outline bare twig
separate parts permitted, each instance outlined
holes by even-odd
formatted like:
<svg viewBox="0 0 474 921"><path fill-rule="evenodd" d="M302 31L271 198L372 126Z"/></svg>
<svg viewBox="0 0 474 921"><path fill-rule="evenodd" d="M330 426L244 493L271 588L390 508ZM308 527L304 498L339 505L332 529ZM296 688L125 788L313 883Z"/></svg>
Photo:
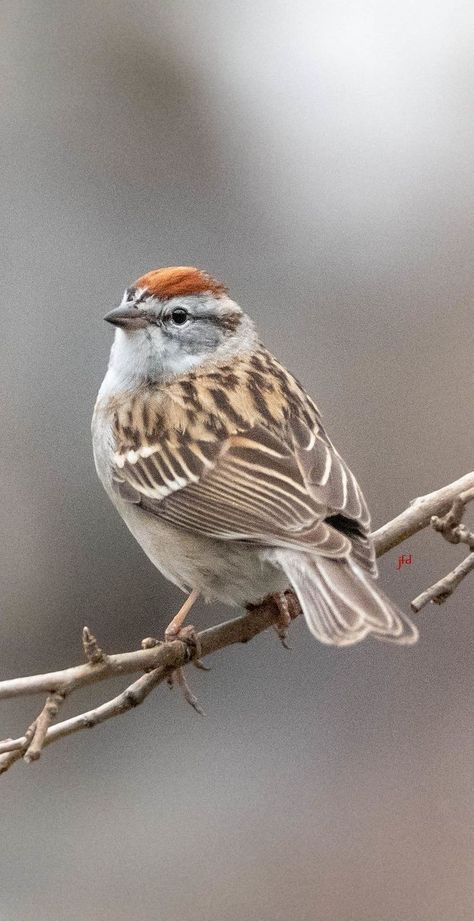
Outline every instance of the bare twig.
<svg viewBox="0 0 474 921"><path fill-rule="evenodd" d="M447 541L454 544L463 543L467 545L471 550L474 550L474 532L461 523L465 508L468 502L474 499L474 488L463 492L455 498L449 511L442 517L434 515L431 519L431 526L438 532L442 534Z"/></svg>
<svg viewBox="0 0 474 921"><path fill-rule="evenodd" d="M32 737L27 747L24 755L25 761L30 762L39 759L46 737L49 728L53 720L57 715L59 709L65 698L65 693L57 691L48 695L43 708L39 715L30 728L32 731Z"/></svg>
<svg viewBox="0 0 474 921"><path fill-rule="evenodd" d="M36 760L44 747L61 738L86 728L91 728L142 703L155 687L189 662L199 663L201 658L233 644L247 642L265 630L281 621L281 609L271 597L241 616L203 631L197 635L194 647L178 639L165 643L150 640L144 642L144 648L131 652L107 655L101 650L95 637L86 626L83 631L83 645L86 663L63 670L0 682L0 700L39 694L47 694L45 706L24 735L16 739L7 739L0 743L0 773L4 772L23 756L28 761ZM473 550L474 534L460 523L466 503L474 499L474 471L434 493L415 500L405 512L373 533L376 555L380 556L430 524L452 542L468 544ZM126 675L136 672L144 673L116 697L91 710L55 724L54 719L63 700L76 689L119 675ZM464 576L474 568L474 552L454 570L412 603L413 610L418 610L429 601L440 602L451 594ZM295 595L290 591L286 593L289 617L294 620L301 612Z"/></svg>
<svg viewBox="0 0 474 921"><path fill-rule="evenodd" d="M452 502L451 506L444 516L432 515L430 522L432 528L442 535L449 543L456 544L462 543L467 545L471 552L466 558L444 577L414 599L411 604L412 611L417 612L428 603L443 604L459 584L474 568L474 532L462 524L462 518L465 510L466 504L474 498L474 487L461 492Z"/></svg>
<svg viewBox="0 0 474 921"><path fill-rule="evenodd" d="M418 498L412 501L407 509L391 521L384 525L372 534L374 540L377 556L380 556L429 525L432 516L445 514L450 508L454 500L463 493L467 492L466 503L474 497L474 470L450 484L430 494Z"/></svg>
<svg viewBox="0 0 474 921"><path fill-rule="evenodd" d="M85 657L90 664L97 664L105 662L107 658L103 651L98 645L96 638L91 632L87 626L84 626L82 634L82 640Z"/></svg>
<svg viewBox="0 0 474 921"><path fill-rule="evenodd" d="M414 612L418 612L423 607L430 602L442 605L468 573L474 570L474 553L470 553L463 561L444 577L414 599L411 603L411 607Z"/></svg>
<svg viewBox="0 0 474 921"><path fill-rule="evenodd" d="M30 743L33 736L34 730L33 726L30 726L22 739L16 741L21 742L17 749L13 750L10 750L4 754L0 755L0 774L4 773L18 760L22 758Z"/></svg>
<svg viewBox="0 0 474 921"><path fill-rule="evenodd" d="M42 747L46 746L60 738L86 728L92 728L114 716L122 714L139 705L164 678L168 672L164 669L156 668L151 672L143 675L116 697L97 707L48 728L42 740ZM5 772L14 762L22 757L27 761L35 760L31 756L31 743L32 733L31 728L23 737L0 744L0 753L8 752L9 756L0 754L0 774Z"/></svg>
<svg viewBox="0 0 474 921"><path fill-rule="evenodd" d="M107 657L106 666L93 666L87 664L57 672L4 682L0 682L0 699L37 694L46 685L67 688L69 693L75 688L118 674L125 674L152 668L116 697L91 710L49 727L43 740L43 748L60 738L86 728L91 728L142 703L151 691L174 671L192 660L194 654L206 655L236 643L246 643L275 623L280 613L276 604L271 598L248 613L199 633L199 641L193 653L192 647L178 640L133 653L126 653ZM0 774L4 772L27 753L35 731L35 724L31 725L24 737L0 743ZM299 615L300 609L296 598L288 592L288 607L292 620Z"/></svg>
<svg viewBox="0 0 474 921"><path fill-rule="evenodd" d="M78 688L115 676L126 675L161 666L175 668L187 664L187 647L180 640L154 648L108 656L106 660L94 665L87 663L62 670L23 678L15 678L0 682L0 700L40 693L59 692L69 694Z"/></svg>

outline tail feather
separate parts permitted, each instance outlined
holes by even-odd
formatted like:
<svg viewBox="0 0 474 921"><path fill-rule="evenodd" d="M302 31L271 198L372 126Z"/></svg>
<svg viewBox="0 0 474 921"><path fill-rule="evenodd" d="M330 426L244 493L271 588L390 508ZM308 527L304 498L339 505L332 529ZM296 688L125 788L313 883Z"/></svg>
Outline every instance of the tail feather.
<svg viewBox="0 0 474 921"><path fill-rule="evenodd" d="M371 635L379 639L406 645L413 644L418 638L417 628L390 600L376 585L371 575L350 558L336 560L282 549L272 551L272 558L285 572L299 600L309 629L317 639L326 644L340 646L352 645Z"/></svg>

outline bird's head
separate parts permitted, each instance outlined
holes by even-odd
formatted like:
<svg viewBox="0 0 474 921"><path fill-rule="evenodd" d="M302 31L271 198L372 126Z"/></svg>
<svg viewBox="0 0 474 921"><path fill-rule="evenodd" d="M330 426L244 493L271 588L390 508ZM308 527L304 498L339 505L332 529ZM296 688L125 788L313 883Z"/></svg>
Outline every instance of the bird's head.
<svg viewBox="0 0 474 921"><path fill-rule="evenodd" d="M194 267L169 267L151 271L141 277L125 291L122 303L105 316L105 320L118 327L111 355L111 367L126 380L171 378L203 364L226 362L237 355L251 350L256 342L256 334L252 321L228 295L226 288L208 274Z"/></svg>

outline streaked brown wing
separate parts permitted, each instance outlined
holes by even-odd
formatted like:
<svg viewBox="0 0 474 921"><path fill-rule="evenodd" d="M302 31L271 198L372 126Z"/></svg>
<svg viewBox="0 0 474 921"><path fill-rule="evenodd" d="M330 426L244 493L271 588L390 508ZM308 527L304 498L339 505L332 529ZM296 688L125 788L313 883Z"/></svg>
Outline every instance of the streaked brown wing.
<svg viewBox="0 0 474 921"><path fill-rule="evenodd" d="M356 478L330 441L321 424L317 430L308 426L301 418L296 417L291 419L291 428L296 458L306 485L313 498L325 507L327 515L339 514L353 520L361 530L368 531L370 524L370 515L363 495Z"/></svg>
<svg viewBox="0 0 474 921"><path fill-rule="evenodd" d="M258 428L244 435L231 436L221 452L214 468L206 473L199 482L193 483L166 498L156 513L169 522L191 530L228 540L244 540L276 546L312 547L327 556L342 556L350 552L350 543L346 537L324 522L323 508L308 494L291 451L264 429ZM144 507L153 510L145 500Z"/></svg>
<svg viewBox="0 0 474 921"><path fill-rule="evenodd" d="M362 566L374 575L378 574L373 544L370 538L370 514L364 496L354 475L337 451L324 430L320 418L317 426L310 427L298 415L291 419L291 428L296 459L309 493L318 503L324 503L326 510L325 521L351 539L353 555Z"/></svg>
<svg viewBox="0 0 474 921"><path fill-rule="evenodd" d="M334 455L328 475L327 444L315 436L305 443L306 430L296 425L286 429L286 445L282 436L271 433L263 426L255 426L248 431L207 442L182 439L172 447L165 443L146 450L147 456L132 452L116 472L117 487L123 497L176 526L226 540L245 540L272 546L310 547L324 555L337 557L346 555L354 549L353 535L335 521L323 521L329 515L338 515L344 508L344 502L350 496L349 512L357 512L352 475L345 474L346 469L338 455ZM310 479L306 474L306 464L300 460L300 453L304 462L310 456ZM369 556L361 545L360 556ZM316 471L323 481L316 485ZM353 528L358 530L354 516Z"/></svg>

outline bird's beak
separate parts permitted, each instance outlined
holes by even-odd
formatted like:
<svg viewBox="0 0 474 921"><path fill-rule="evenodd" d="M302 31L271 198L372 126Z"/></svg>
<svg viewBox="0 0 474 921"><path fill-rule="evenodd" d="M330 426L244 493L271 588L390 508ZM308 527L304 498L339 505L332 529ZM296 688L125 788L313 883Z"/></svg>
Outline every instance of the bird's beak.
<svg viewBox="0 0 474 921"><path fill-rule="evenodd" d="M130 330L146 327L148 322L144 312L135 306L130 304L123 304L115 308L105 315L104 320L118 327Z"/></svg>

